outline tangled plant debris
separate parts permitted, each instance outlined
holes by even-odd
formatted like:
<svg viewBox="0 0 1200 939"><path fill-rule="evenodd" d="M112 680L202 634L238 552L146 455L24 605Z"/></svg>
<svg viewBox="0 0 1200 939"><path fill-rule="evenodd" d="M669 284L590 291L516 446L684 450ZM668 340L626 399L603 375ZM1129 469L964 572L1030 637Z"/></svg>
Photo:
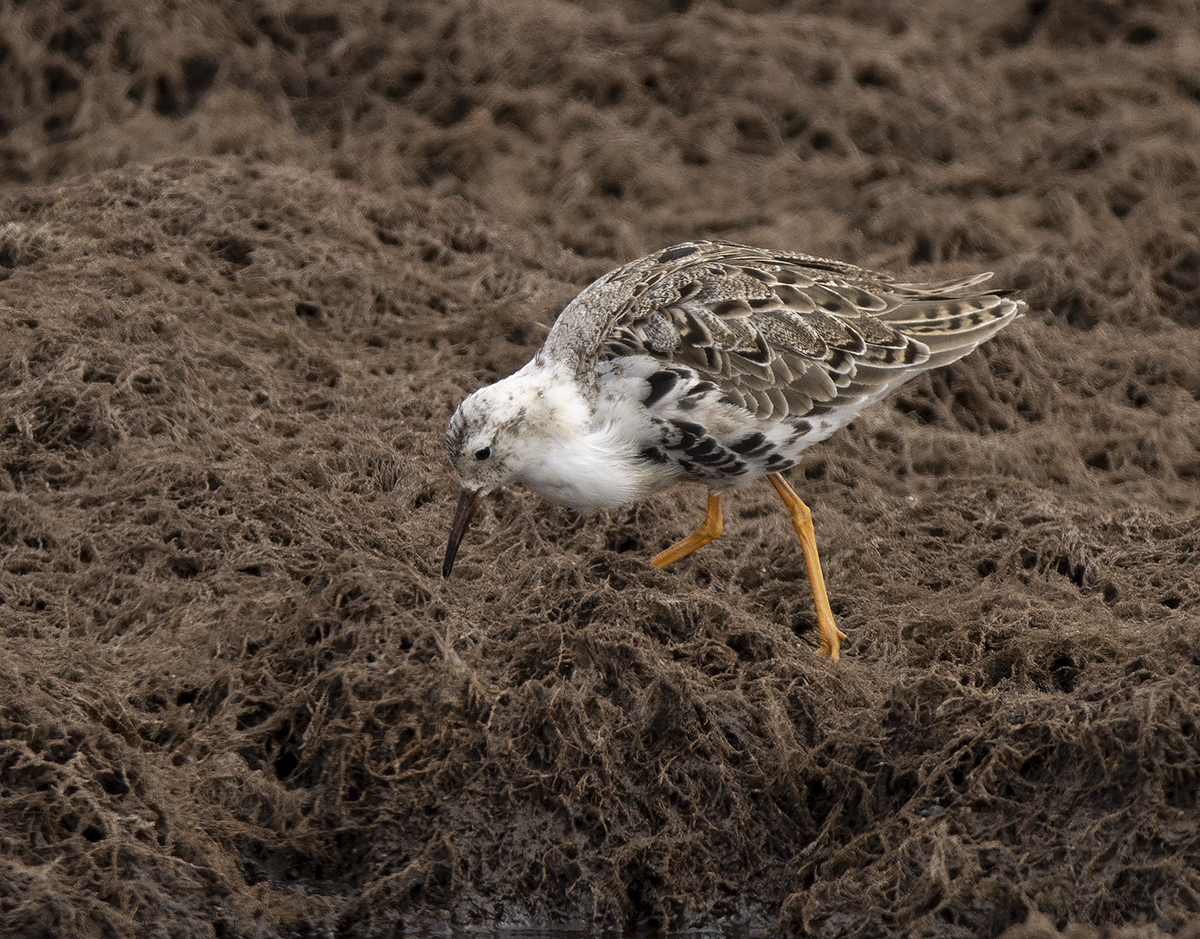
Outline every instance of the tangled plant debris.
<svg viewBox="0 0 1200 939"><path fill-rule="evenodd" d="M752 926L795 936L1200 936L1200 226L1200 15L1192 3L754 3L356 3L284 0L146 7L123 0L53 1L0 8L0 934L27 936L394 936L415 925ZM587 517L512 490L486 503L449 583L438 570L456 487L441 448L446 419L464 394L524 363L559 310L590 278L651 249L700 235L823 254L907 275L947 277L989 267L1031 304L1028 316L971 357L920 379L808 454L791 479L814 510L835 614L849 636L838 666L815 657L812 600L791 526L766 485L733 498L723 539L665 572L647 559L698 523L703 493L685 488L631 508Z"/></svg>

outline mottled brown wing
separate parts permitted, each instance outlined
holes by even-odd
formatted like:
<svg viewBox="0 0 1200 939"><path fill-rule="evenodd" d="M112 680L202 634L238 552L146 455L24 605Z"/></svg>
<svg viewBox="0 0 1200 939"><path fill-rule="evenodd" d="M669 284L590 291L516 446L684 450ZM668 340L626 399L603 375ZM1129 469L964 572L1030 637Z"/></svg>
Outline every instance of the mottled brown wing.
<svg viewBox="0 0 1200 939"><path fill-rule="evenodd" d="M582 368L594 368L595 361L645 353L664 362L693 367L720 386L726 398L762 417L802 416L845 408L879 397L919 371L945 364L966 354L1017 316L1024 304L972 289L990 274L942 284L895 284L890 278L844 263L809 256L769 252L736 244L707 242L678 245L619 268L590 286L561 315L544 347L552 354L570 342Z"/></svg>

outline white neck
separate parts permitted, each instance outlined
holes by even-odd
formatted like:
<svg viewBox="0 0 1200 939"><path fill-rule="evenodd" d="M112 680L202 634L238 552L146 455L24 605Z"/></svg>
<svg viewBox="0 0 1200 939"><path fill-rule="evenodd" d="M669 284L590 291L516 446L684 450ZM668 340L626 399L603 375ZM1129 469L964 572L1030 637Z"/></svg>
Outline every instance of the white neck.
<svg viewBox="0 0 1200 939"><path fill-rule="evenodd" d="M620 422L614 423L606 413L598 413L575 383L552 364L536 358L502 383L514 407L521 409L524 445L512 479L551 501L586 510L616 506L641 498L653 491L651 477L636 456L635 441L619 433Z"/></svg>

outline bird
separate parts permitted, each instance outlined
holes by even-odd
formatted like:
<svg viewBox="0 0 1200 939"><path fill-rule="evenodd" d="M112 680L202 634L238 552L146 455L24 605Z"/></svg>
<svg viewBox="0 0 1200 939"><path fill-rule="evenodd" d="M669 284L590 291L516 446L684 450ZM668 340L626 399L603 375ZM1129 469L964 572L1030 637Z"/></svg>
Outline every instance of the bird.
<svg viewBox="0 0 1200 939"><path fill-rule="evenodd" d="M782 475L806 448L825 439L915 375L959 360L1022 315L1027 305L1004 292L979 289L991 272L938 283L907 283L842 261L718 241L679 243L620 266L586 286L558 315L539 350L520 370L465 397L450 419L445 442L461 487L441 573L447 578L480 500L501 487L518 484L553 502L589 512L639 501L688 480L708 486L707 514L696 532L652 557L651 564L664 568L714 540L723 532L721 497L765 476L782 500L801 544L818 620L820 654L837 661L845 634L834 624L809 509Z"/></svg>

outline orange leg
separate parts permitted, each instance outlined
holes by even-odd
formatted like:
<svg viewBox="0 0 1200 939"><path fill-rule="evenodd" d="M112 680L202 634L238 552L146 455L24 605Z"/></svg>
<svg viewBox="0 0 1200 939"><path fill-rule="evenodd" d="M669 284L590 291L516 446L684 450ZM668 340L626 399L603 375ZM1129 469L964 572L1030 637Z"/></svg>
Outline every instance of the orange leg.
<svg viewBox="0 0 1200 939"><path fill-rule="evenodd" d="M800 540L813 593L821 640L819 653L835 661L839 658L840 640L847 637L835 625L829 603L821 568L810 510L780 474L768 474L768 478L790 513L794 528Z"/></svg>
<svg viewBox="0 0 1200 939"><path fill-rule="evenodd" d="M706 517L700 528L687 538L666 549L653 558L651 563L657 567L662 568L685 557L696 550L708 544L720 536L723 529L722 515L718 495L709 492Z"/></svg>

